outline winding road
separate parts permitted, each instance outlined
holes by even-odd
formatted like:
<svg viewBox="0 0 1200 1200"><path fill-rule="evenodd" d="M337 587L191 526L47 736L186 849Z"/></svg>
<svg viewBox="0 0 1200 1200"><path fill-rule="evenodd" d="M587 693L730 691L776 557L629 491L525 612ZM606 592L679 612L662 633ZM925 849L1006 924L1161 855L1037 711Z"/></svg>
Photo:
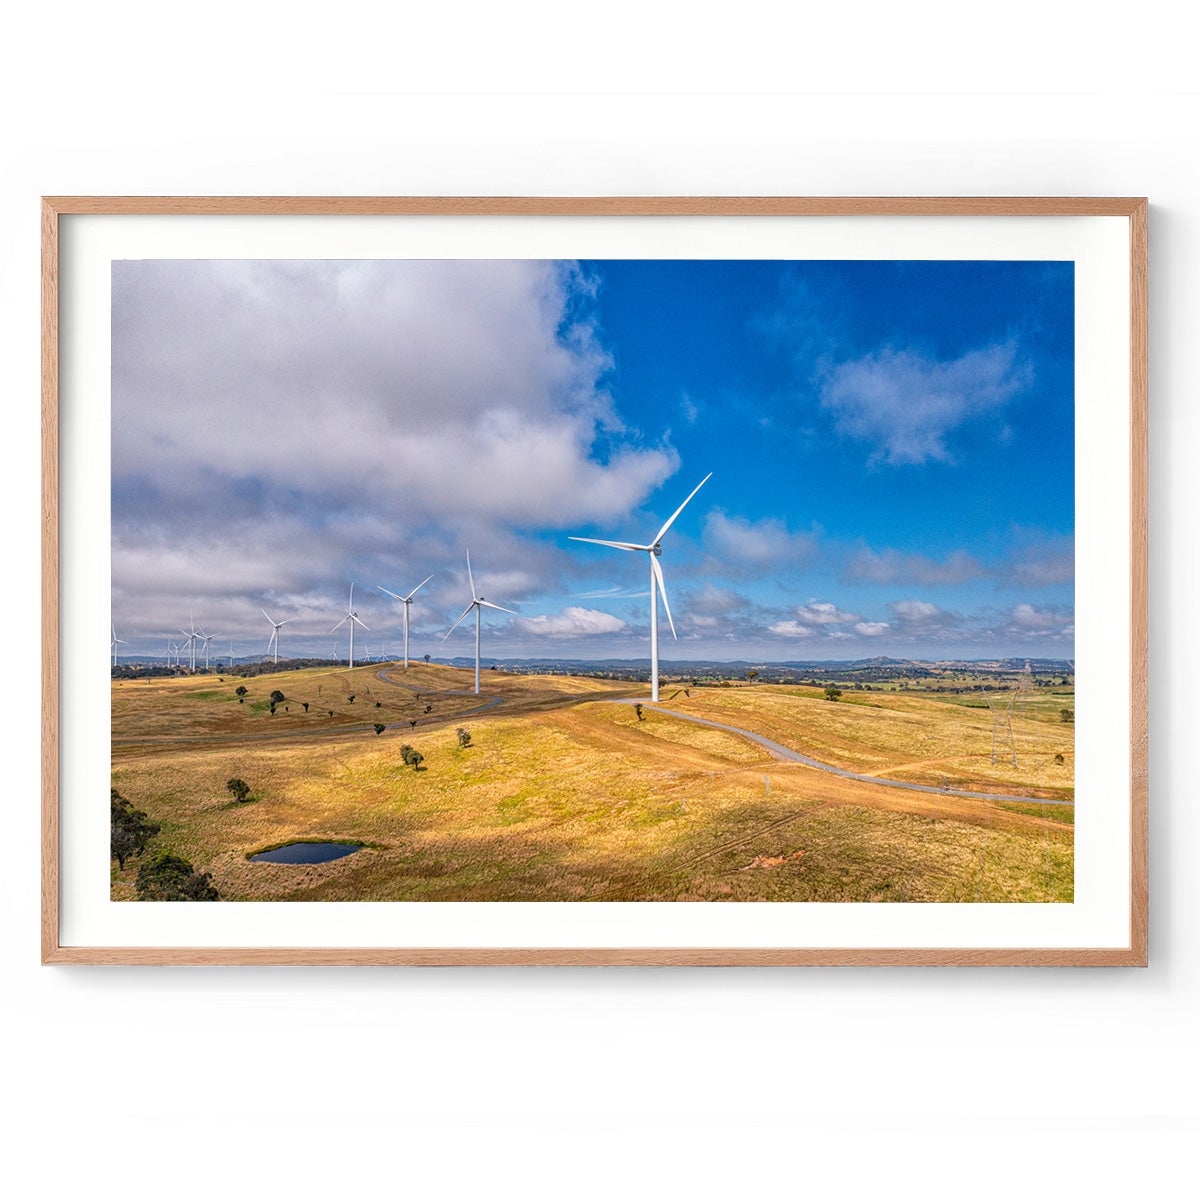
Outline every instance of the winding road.
<svg viewBox="0 0 1200 1200"><path fill-rule="evenodd" d="M1074 800L1068 800L977 792L898 781L853 772L812 758L752 731L654 705L652 712L671 716L699 725L737 734L763 747L773 756L784 761L799 763L820 771L853 780L878 786L935 794L997 802L1039 804L1074 807ZM599 702L635 705L640 703L633 699L607 699Z"/></svg>

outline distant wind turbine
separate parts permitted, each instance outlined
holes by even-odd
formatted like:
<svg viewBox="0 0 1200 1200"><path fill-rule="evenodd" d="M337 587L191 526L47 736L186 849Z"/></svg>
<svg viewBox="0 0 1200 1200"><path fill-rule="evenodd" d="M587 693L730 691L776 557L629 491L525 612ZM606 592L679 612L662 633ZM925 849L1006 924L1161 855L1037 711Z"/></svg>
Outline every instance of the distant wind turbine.
<svg viewBox="0 0 1200 1200"><path fill-rule="evenodd" d="M333 627L330 632L334 632L343 625L349 623L350 644L349 649L349 667L354 668L354 627L356 623L365 630L369 629L359 618L353 607L353 581L350 586L350 593L348 611L345 617Z"/></svg>
<svg viewBox="0 0 1200 1200"><path fill-rule="evenodd" d="M112 656L112 666L115 668L117 664L117 652L116 647L121 644L129 644L123 640L118 638L115 631L115 624L111 626L111 638L110 649Z"/></svg>
<svg viewBox="0 0 1200 1200"><path fill-rule="evenodd" d="M660 541L691 500L711 477L711 471L696 487L666 522L649 544L639 544L573 536L568 539L611 547L626 551L648 552L650 568L651 702L659 701L658 619L657 592L661 591L664 606L673 637L677 637L670 611L662 572L658 559L662 552Z"/></svg>
<svg viewBox="0 0 1200 1200"><path fill-rule="evenodd" d="M476 616L475 652L475 694L480 695L480 632L482 607L486 607L514 615L514 612L488 601L483 597L476 594L468 550L467 555L467 567L472 599L471 603L442 639L443 643L470 613L474 608Z"/></svg>
<svg viewBox="0 0 1200 1200"><path fill-rule="evenodd" d="M378 589L403 604L404 652L404 666L407 670L409 663L409 610L413 597L418 590L434 576L430 575L405 596L399 595L377 584Z"/></svg>
<svg viewBox="0 0 1200 1200"><path fill-rule="evenodd" d="M194 674L195 668L195 651L196 643L201 635L194 625L194 618L189 617L189 622L191 627L190 631L182 628L179 631L185 635L190 652L190 669Z"/></svg>
<svg viewBox="0 0 1200 1200"><path fill-rule="evenodd" d="M209 635L201 631L199 635L204 643L204 663L206 672L209 668L209 651L211 642L219 635Z"/></svg>
<svg viewBox="0 0 1200 1200"><path fill-rule="evenodd" d="M278 640L279 630L287 623L288 623L296 618L289 618L277 623L261 608L260 609L265 618L271 623L273 630L265 654L270 655L274 650L274 664L278 664Z"/></svg>

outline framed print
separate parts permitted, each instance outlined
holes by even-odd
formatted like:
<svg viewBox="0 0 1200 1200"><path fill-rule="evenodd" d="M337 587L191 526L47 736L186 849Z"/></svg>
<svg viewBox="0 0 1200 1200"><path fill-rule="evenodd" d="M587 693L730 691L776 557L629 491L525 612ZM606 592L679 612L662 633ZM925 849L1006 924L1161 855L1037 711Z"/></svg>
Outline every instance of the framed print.
<svg viewBox="0 0 1200 1200"><path fill-rule="evenodd" d="M43 961L50 963L1144 965L1147 960L1147 201L1135 198L58 198L43 202Z"/></svg>

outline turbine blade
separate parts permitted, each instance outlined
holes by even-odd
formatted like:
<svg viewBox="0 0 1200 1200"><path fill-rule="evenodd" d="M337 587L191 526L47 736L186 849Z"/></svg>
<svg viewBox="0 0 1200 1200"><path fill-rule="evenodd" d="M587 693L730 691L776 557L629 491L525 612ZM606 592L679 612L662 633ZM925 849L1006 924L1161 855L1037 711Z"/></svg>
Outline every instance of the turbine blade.
<svg viewBox="0 0 1200 1200"><path fill-rule="evenodd" d="M473 576L471 570L469 548L466 552L466 559L471 593L473 600L477 599L477 594L473 580Z"/></svg>
<svg viewBox="0 0 1200 1200"><path fill-rule="evenodd" d="M260 610L266 619L274 625L273 619L265 612L265 610L260 607Z"/></svg>
<svg viewBox="0 0 1200 1200"><path fill-rule="evenodd" d="M652 543L653 546L658 543L694 496L707 481L711 478L712 472L710 472L696 487L663 526L659 531Z"/></svg>
<svg viewBox="0 0 1200 1200"><path fill-rule="evenodd" d="M518 615L513 611L482 599L478 601L480 605L513 615Z"/></svg>
<svg viewBox="0 0 1200 1200"><path fill-rule="evenodd" d="M288 623L298 618L288 618L281 622L277 623L276 627L279 628Z"/></svg>
<svg viewBox="0 0 1200 1200"><path fill-rule="evenodd" d="M351 614L352 620L365 630L369 629L361 620L356 614Z"/></svg>
<svg viewBox="0 0 1200 1200"><path fill-rule="evenodd" d="M651 564L663 602L664 607L673 636L677 641L677 636L670 610L662 570L657 556L651 555Z"/></svg>
<svg viewBox="0 0 1200 1200"><path fill-rule="evenodd" d="M597 544L629 551L639 550L644 551L649 551L653 546L621 542L581 537L570 535L568 540L575 540L592 544Z"/></svg>
<svg viewBox="0 0 1200 1200"><path fill-rule="evenodd" d="M408 595L402 598L403 600L408 601L414 596L416 592L433 578L432 574L414 588L412 590Z"/></svg>
<svg viewBox="0 0 1200 1200"><path fill-rule="evenodd" d="M450 629L442 639L444 642L450 635L462 622L469 614L475 606L474 600L467 608Z"/></svg>
<svg viewBox="0 0 1200 1200"><path fill-rule="evenodd" d="M349 614L346 616L332 628L329 632L334 632L338 629L342 627L347 621L351 619Z"/></svg>
<svg viewBox="0 0 1200 1200"><path fill-rule="evenodd" d="M378 590L380 590L391 597L399 601L403 601L405 598L379 585L377 585Z"/></svg>

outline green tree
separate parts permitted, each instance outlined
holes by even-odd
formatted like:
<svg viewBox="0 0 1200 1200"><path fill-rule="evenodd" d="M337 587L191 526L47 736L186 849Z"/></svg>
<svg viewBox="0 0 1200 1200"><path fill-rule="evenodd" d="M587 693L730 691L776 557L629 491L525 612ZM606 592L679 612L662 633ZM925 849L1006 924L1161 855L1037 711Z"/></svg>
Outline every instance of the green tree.
<svg viewBox="0 0 1200 1200"><path fill-rule="evenodd" d="M424 758L423 754L413 748L407 761L415 770L419 770Z"/></svg>
<svg viewBox="0 0 1200 1200"><path fill-rule="evenodd" d="M374 724L374 729L377 736L381 734L385 730L386 726L383 724L378 722Z"/></svg>
<svg viewBox="0 0 1200 1200"><path fill-rule="evenodd" d="M286 698L283 692L279 689L275 689L270 694L269 699L275 704L282 703Z"/></svg>
<svg viewBox="0 0 1200 1200"><path fill-rule="evenodd" d="M250 790L249 786L244 780L239 777L233 777L228 780L225 786L233 795L237 802L245 802L249 795Z"/></svg>
<svg viewBox="0 0 1200 1200"><path fill-rule="evenodd" d="M469 746L471 742L471 735L470 731L463 727L458 727L456 733L458 744L461 748L465 748Z"/></svg>
<svg viewBox="0 0 1200 1200"><path fill-rule="evenodd" d="M134 808L131 802L122 797L116 788L111 788L111 828L110 841L112 857L116 859L122 872L128 858L142 854L150 840L160 832L160 826L149 820L145 812Z"/></svg>
<svg viewBox="0 0 1200 1200"><path fill-rule="evenodd" d="M751 669L746 671L746 678L750 683L754 683L757 678L759 673L757 669Z"/></svg>
<svg viewBox="0 0 1200 1200"><path fill-rule="evenodd" d="M412 746L406 743L401 745L400 749L400 753L402 760L406 765L410 765L412 756L415 752Z"/></svg>
<svg viewBox="0 0 1200 1200"><path fill-rule="evenodd" d="M634 706L635 711L638 721L644 720L643 713L643 705L640 703L635 703Z"/></svg>
<svg viewBox="0 0 1200 1200"><path fill-rule="evenodd" d="M430 661L430 657L432 657L428 654L424 654L424 660L427 665Z"/></svg>
<svg viewBox="0 0 1200 1200"><path fill-rule="evenodd" d="M828 701L835 702L839 701L843 693L840 689L833 685L827 685L824 689L824 698Z"/></svg>
<svg viewBox="0 0 1200 1200"><path fill-rule="evenodd" d="M239 697L239 704L244 703L244 697L248 694L248 690L243 684L235 690L235 694Z"/></svg>
<svg viewBox="0 0 1200 1200"><path fill-rule="evenodd" d="M138 899L144 901L216 901L220 899L218 890L211 886L211 874L196 872L190 861L174 855L159 853L140 867L135 882Z"/></svg>

